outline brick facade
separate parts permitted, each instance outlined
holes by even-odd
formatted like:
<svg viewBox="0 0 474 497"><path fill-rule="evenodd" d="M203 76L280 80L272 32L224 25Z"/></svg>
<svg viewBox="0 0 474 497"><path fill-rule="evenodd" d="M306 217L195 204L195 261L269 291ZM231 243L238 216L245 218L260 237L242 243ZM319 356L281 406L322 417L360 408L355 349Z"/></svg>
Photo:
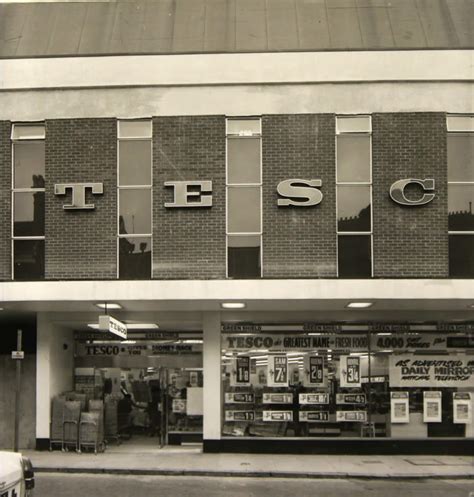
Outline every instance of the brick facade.
<svg viewBox="0 0 474 497"><path fill-rule="evenodd" d="M373 244L374 278L448 278L447 154L446 117L444 113L388 113L386 114L374 114L372 118L373 134L372 144L373 162L373 223L374 237ZM392 183L403 178L435 178L436 197L431 203L418 207L404 207L393 202L389 196L389 190ZM419 197L420 192L407 190L407 196Z"/></svg>
<svg viewBox="0 0 474 497"><path fill-rule="evenodd" d="M263 276L269 278L318 278L337 277L336 243L335 162L335 115L302 115L280 115L264 116L262 124L263 144ZM319 205L311 207L277 207L277 186L279 182L290 178L301 179L322 179L323 200Z"/></svg>
<svg viewBox="0 0 474 497"><path fill-rule="evenodd" d="M226 272L225 166L225 116L195 116L193 117L162 117L153 119L153 178L154 182L153 203L153 277L159 279L210 279L225 278ZM212 180L213 192L213 208L164 208L164 202L173 202L173 188L164 187L164 181L175 181Z"/></svg>
<svg viewBox="0 0 474 497"><path fill-rule="evenodd" d="M117 275L117 141L116 119L65 119L46 121L46 224L45 228L46 242L46 279L114 279ZM72 211L63 209L63 204L71 202L71 192L64 196L54 196L54 184L73 182L103 182L104 196L94 195L89 192L86 196L87 203L95 203L95 210Z"/></svg>
<svg viewBox="0 0 474 497"><path fill-rule="evenodd" d="M0 280L9 280L11 277L11 166L11 144L10 140L11 124L7 121L0 121Z"/></svg>

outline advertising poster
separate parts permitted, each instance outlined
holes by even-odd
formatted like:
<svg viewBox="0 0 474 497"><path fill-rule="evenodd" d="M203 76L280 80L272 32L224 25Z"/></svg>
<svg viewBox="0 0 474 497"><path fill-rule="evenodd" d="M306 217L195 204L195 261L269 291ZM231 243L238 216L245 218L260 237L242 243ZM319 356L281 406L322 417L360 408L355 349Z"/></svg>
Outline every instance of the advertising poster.
<svg viewBox="0 0 474 497"><path fill-rule="evenodd" d="M409 396L408 392L391 392L391 423L409 423Z"/></svg>
<svg viewBox="0 0 474 497"><path fill-rule="evenodd" d="M225 413L225 421L254 421L255 419L255 412L253 411L237 410L226 410Z"/></svg>
<svg viewBox="0 0 474 497"><path fill-rule="evenodd" d="M172 402L172 412L175 413L186 413L186 399L173 399Z"/></svg>
<svg viewBox="0 0 474 497"><path fill-rule="evenodd" d="M453 392L453 422L457 424L467 424L471 423L472 419L472 411L471 394L466 392Z"/></svg>
<svg viewBox="0 0 474 497"><path fill-rule="evenodd" d="M293 394L291 393L263 393L262 399L262 403L269 404L292 404L293 402Z"/></svg>
<svg viewBox="0 0 474 497"><path fill-rule="evenodd" d="M340 361L340 387L361 387L361 370L360 357L356 356L341 356Z"/></svg>
<svg viewBox="0 0 474 497"><path fill-rule="evenodd" d="M225 403L254 403L255 399L255 397L253 393L232 392L230 393L225 393Z"/></svg>
<svg viewBox="0 0 474 497"><path fill-rule="evenodd" d="M423 421L427 423L430 422L442 422L442 417L441 402L442 396L440 391L424 391L423 408Z"/></svg>
<svg viewBox="0 0 474 497"><path fill-rule="evenodd" d="M299 403L302 404L329 404L329 394L327 393L311 393L307 394L305 393L301 393L303 394L299 394Z"/></svg>
<svg viewBox="0 0 474 497"><path fill-rule="evenodd" d="M329 421L329 412L327 411L300 411L299 414L299 421L302 422L325 422Z"/></svg>
<svg viewBox="0 0 474 497"><path fill-rule="evenodd" d="M268 411L263 411L263 418L262 418L264 422L288 422L293 421L293 412L291 411L276 411L270 410L272 411L266 410Z"/></svg>
<svg viewBox="0 0 474 497"><path fill-rule="evenodd" d="M196 371L191 371L189 374L189 378L190 386L193 387L198 387L199 385L199 373Z"/></svg>
<svg viewBox="0 0 474 497"><path fill-rule="evenodd" d="M322 387L326 386L327 382L327 377L325 369L324 357L320 356L313 355L309 355L304 357L304 386L311 387Z"/></svg>
<svg viewBox="0 0 474 497"><path fill-rule="evenodd" d="M472 356L414 355L391 355L389 358L389 381L391 387L474 387L474 360Z"/></svg>
<svg viewBox="0 0 474 497"><path fill-rule="evenodd" d="M336 411L336 422L367 422L367 411Z"/></svg>
<svg viewBox="0 0 474 497"><path fill-rule="evenodd" d="M231 371L230 382L230 386L250 386L250 356L237 356L233 361L233 366Z"/></svg>
<svg viewBox="0 0 474 497"><path fill-rule="evenodd" d="M286 355L268 355L267 381L267 385L273 387L288 386L288 364Z"/></svg>

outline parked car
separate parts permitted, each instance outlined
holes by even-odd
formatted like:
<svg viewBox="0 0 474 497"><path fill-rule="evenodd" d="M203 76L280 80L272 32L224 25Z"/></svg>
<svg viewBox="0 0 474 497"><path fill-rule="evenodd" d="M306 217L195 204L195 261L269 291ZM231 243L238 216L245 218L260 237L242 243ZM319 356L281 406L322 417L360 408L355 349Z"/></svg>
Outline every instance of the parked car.
<svg viewBox="0 0 474 497"><path fill-rule="evenodd" d="M13 452L0 451L0 497L32 497L35 484L33 467L30 460L19 453Z"/></svg>

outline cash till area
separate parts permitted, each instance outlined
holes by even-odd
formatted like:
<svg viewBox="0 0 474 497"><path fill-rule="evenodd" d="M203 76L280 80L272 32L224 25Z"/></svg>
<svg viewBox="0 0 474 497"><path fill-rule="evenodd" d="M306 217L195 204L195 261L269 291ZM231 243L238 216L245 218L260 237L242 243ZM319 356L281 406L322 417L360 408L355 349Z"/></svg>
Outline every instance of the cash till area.
<svg viewBox="0 0 474 497"><path fill-rule="evenodd" d="M472 335L456 334L457 340L448 341L446 335L398 334L394 333L355 335L344 342L347 348L337 349L336 335L318 334L281 335L254 335L255 341L249 333L240 335L223 336L222 364L223 376L223 414L222 437L384 437L401 438L474 437L472 414L474 391L474 356L472 352ZM423 350L413 349L407 345L423 346ZM368 339L371 347L369 367ZM469 348L455 348L467 344ZM396 351L387 346L399 347ZM323 343L327 348L317 346Z"/></svg>

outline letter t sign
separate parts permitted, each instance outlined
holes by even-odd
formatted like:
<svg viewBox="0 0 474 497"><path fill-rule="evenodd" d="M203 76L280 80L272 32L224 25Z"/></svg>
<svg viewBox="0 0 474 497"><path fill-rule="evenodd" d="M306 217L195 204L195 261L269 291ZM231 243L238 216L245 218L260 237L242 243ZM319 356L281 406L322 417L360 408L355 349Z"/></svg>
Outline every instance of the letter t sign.
<svg viewBox="0 0 474 497"><path fill-rule="evenodd" d="M82 210L80 209L90 210L95 208L95 204L86 204L86 189L90 188L93 194L103 194L103 183L71 183L69 184L55 184L55 195L65 195L69 188L72 192L72 204L63 204L63 209L68 210Z"/></svg>

